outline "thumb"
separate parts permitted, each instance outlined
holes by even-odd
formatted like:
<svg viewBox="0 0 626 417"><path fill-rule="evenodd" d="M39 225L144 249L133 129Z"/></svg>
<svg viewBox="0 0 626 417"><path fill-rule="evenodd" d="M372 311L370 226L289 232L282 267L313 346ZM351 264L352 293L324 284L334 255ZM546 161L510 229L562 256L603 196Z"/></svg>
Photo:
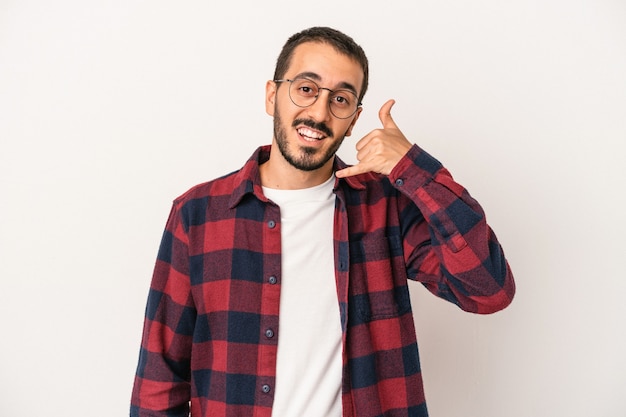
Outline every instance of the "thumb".
<svg viewBox="0 0 626 417"><path fill-rule="evenodd" d="M395 103L395 100L391 99L385 102L379 111L379 118L383 125L383 128L398 128L394 121L391 115L391 109Z"/></svg>

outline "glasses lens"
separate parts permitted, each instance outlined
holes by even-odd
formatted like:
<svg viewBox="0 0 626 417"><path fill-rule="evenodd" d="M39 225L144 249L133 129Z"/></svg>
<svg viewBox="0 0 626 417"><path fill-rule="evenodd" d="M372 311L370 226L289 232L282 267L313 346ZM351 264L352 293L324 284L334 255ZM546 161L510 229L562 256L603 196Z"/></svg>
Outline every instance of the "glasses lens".
<svg viewBox="0 0 626 417"><path fill-rule="evenodd" d="M316 100L318 96L319 92L319 87L313 81L306 79L296 79L291 82L290 91L290 96L293 102L298 106L302 107L306 107L312 105Z"/></svg>
<svg viewBox="0 0 626 417"><path fill-rule="evenodd" d="M357 108L357 97L353 93L348 90L336 90L331 93L330 99L330 107L331 111L336 117L341 118L347 118L353 115Z"/></svg>

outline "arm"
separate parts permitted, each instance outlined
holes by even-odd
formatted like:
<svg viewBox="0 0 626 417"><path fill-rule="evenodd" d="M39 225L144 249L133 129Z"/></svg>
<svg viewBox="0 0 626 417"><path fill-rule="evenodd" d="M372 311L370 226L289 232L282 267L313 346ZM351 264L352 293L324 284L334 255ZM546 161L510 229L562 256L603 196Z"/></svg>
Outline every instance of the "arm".
<svg viewBox="0 0 626 417"><path fill-rule="evenodd" d="M483 210L462 186L455 182L447 170L434 158L418 147L409 143L391 117L390 110L395 102L389 101L381 108L379 116L384 128L373 131L357 143L359 164L337 172L338 178L372 171L387 175L392 184L406 196L406 207L401 207L405 233L404 250L408 276L423 283L434 294L456 304L464 310L479 313L491 313L502 309L510 303L515 293L515 287L512 275L501 248L493 232L487 224Z"/></svg>
<svg viewBox="0 0 626 417"><path fill-rule="evenodd" d="M512 274L501 247L494 233L487 223L483 209L437 160L415 145L396 166L389 176L390 181L408 198L407 202L417 207L420 214L412 218L417 211L407 206L402 211L407 214L403 220L409 222L418 217L424 216L425 222L402 226L406 231L404 242L405 259L409 277L422 282L434 294L454 303L466 311L486 314L501 310L510 304L516 290ZM428 236L430 240L424 241L424 236ZM427 232L419 229L428 228Z"/></svg>
<svg viewBox="0 0 626 417"><path fill-rule="evenodd" d="M185 417L189 416L190 384L190 361L193 329L196 313L191 299L188 260L188 245L187 236L180 220L180 214L175 205L169 217L159 250L148 298L139 361L132 394L130 416L135 417L178 416Z"/></svg>

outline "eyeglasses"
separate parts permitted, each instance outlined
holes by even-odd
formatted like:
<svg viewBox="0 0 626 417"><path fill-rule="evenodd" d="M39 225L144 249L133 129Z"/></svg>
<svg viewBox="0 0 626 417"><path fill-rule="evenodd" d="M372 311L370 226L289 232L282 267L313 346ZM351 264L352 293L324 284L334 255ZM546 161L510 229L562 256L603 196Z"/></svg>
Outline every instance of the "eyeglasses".
<svg viewBox="0 0 626 417"><path fill-rule="evenodd" d="M347 119L354 115L361 104L358 100L357 96L351 91L346 89L341 89L333 90L321 87L315 82L306 78L274 80L275 83L289 82L289 96L291 100L296 106L305 108L314 104L317 100L320 94L320 90L327 90L329 93L329 105L331 114L340 119Z"/></svg>

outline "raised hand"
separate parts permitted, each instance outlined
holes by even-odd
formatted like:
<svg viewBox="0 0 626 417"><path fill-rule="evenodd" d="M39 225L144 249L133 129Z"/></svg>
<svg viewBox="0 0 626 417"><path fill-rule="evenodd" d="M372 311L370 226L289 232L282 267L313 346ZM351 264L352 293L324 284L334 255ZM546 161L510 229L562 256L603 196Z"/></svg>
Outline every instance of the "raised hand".
<svg viewBox="0 0 626 417"><path fill-rule="evenodd" d="M388 100L379 111L379 118L383 127L372 131L357 142L356 146L358 163L354 166L343 169L336 172L336 176L340 178L356 175L368 172L374 172L389 175L392 170L406 153L408 152L412 145L401 132L391 116L391 109L395 103L395 100Z"/></svg>

